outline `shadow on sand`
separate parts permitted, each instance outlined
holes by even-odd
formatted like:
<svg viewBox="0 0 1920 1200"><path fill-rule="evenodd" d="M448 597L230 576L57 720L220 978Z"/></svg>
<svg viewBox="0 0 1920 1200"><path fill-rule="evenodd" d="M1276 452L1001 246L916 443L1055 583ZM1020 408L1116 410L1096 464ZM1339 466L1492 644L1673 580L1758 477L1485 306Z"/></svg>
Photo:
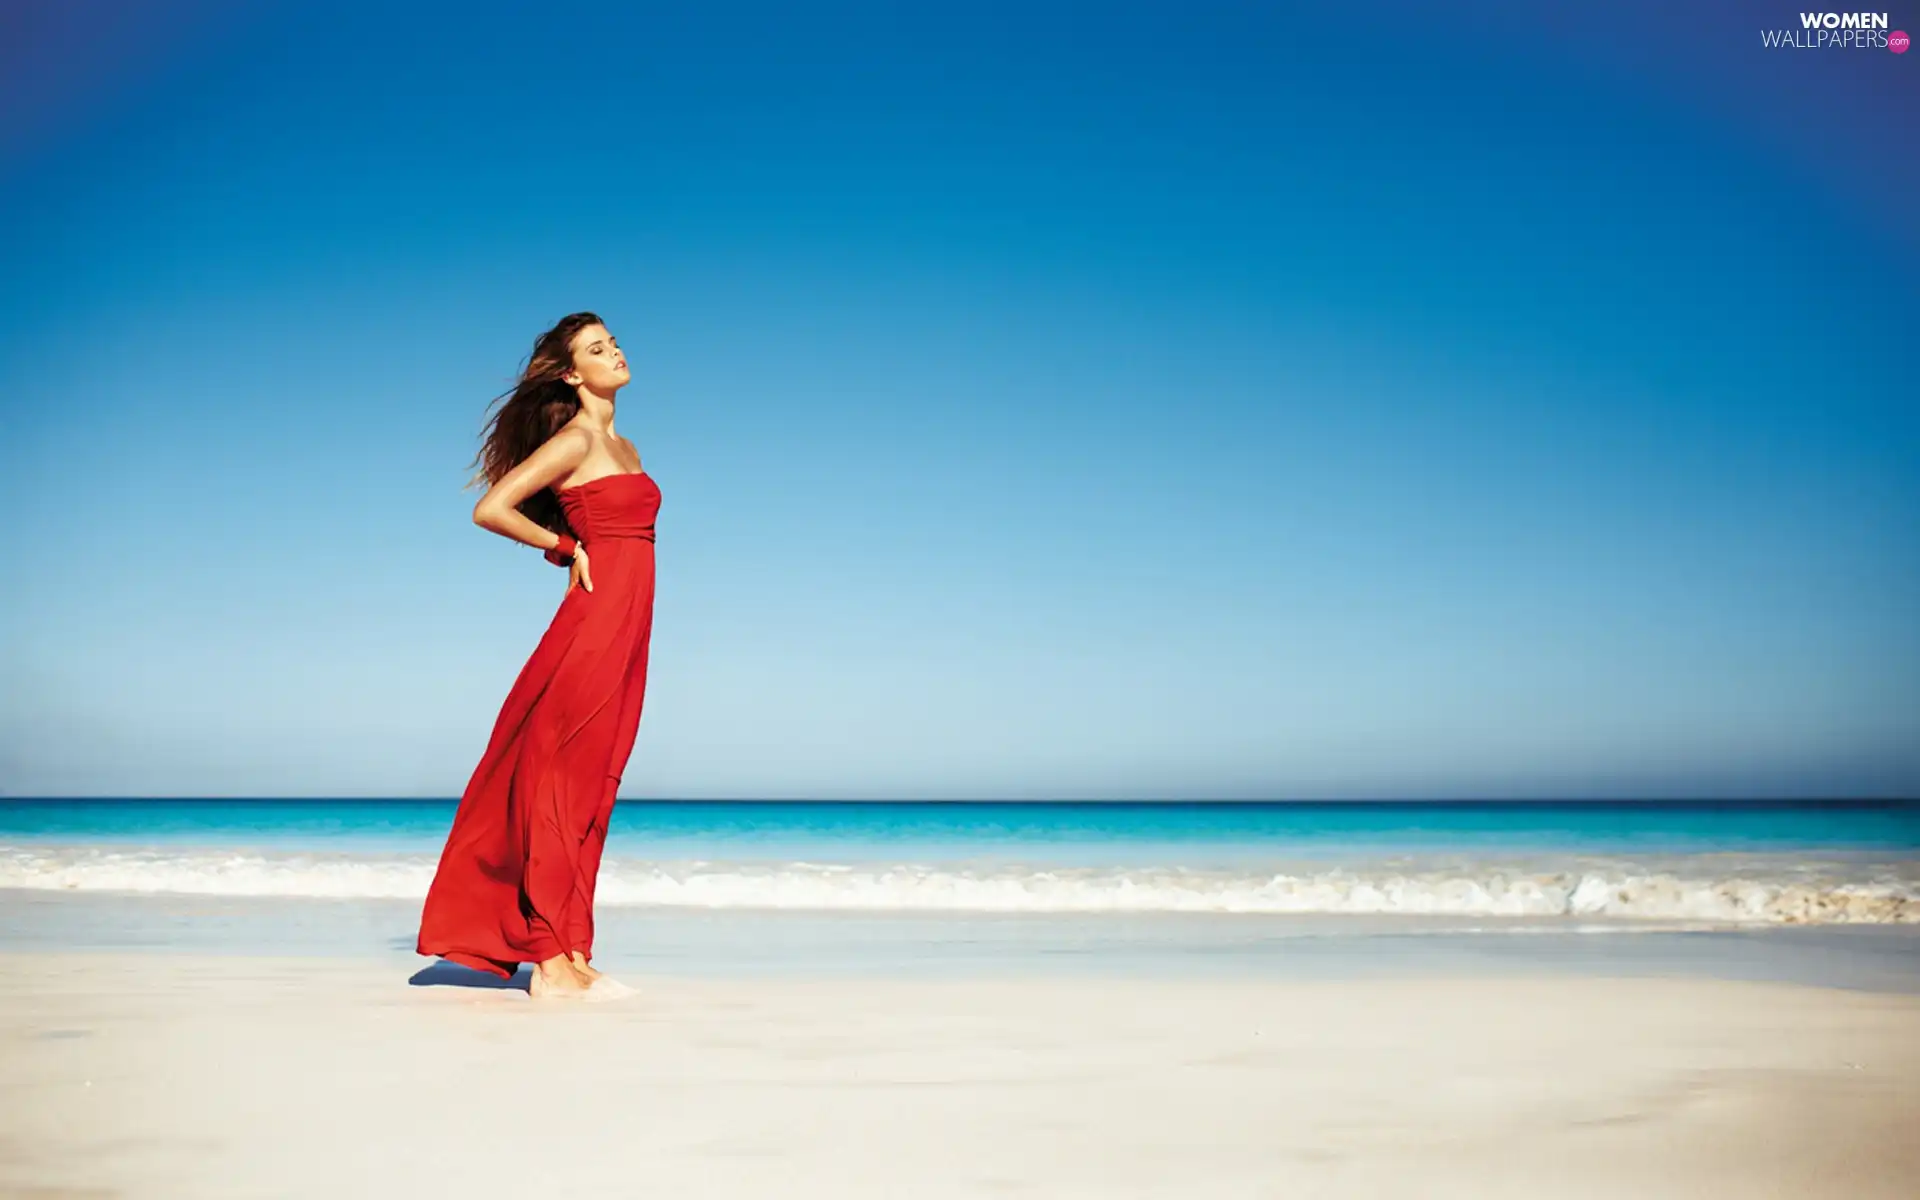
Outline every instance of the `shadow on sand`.
<svg viewBox="0 0 1920 1200"><path fill-rule="evenodd" d="M511 979L504 979L489 973L442 960L423 968L407 980L411 986L443 986L528 991L532 972L521 968Z"/></svg>

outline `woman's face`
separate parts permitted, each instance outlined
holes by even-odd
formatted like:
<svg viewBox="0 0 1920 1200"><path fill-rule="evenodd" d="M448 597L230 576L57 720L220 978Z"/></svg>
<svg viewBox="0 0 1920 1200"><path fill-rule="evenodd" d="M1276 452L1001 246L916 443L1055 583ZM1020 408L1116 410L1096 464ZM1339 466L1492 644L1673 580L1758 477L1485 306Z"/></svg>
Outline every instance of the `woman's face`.
<svg viewBox="0 0 1920 1200"><path fill-rule="evenodd" d="M590 324L577 331L572 343L574 370L563 378L572 386L583 386L602 394L610 394L631 380L625 356L616 340L602 324Z"/></svg>

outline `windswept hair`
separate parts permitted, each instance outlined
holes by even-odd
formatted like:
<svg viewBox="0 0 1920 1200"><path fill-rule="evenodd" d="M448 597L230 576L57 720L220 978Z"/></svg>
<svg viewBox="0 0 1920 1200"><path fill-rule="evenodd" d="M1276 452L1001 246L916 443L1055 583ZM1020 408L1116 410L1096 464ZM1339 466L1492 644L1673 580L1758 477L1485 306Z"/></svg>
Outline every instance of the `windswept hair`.
<svg viewBox="0 0 1920 1200"><path fill-rule="evenodd" d="M482 446L472 465L479 469L466 486L491 486L534 452L579 412L581 406L577 391L561 378L574 367L571 343L581 329L602 321L594 312L578 312L566 316L539 336L515 386L489 404L491 412L482 430ZM573 534L553 489L544 487L523 501L518 510L534 522L554 532Z"/></svg>

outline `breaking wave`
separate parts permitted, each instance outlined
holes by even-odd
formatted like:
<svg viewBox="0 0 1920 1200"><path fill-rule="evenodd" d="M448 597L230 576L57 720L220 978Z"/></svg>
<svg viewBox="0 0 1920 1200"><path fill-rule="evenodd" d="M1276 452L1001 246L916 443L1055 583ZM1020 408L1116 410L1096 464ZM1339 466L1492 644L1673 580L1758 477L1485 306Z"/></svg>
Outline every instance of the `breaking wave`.
<svg viewBox="0 0 1920 1200"><path fill-rule="evenodd" d="M1071 867L1000 863L858 864L604 860L597 900L602 905L735 909L1053 913L1349 914L1477 917L1565 917L1759 924L1920 924L1920 862L1728 861L1704 854L1655 860L1586 858L1577 862L1477 861L1297 865L1279 868ZM327 898L423 898L438 860L424 855L271 852L153 847L54 846L0 845L0 888Z"/></svg>

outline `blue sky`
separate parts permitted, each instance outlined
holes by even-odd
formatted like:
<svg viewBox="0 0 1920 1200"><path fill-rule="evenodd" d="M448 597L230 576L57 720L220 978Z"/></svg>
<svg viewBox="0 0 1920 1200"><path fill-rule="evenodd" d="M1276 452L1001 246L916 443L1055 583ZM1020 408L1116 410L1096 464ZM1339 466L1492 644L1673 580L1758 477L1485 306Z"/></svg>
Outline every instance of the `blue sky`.
<svg viewBox="0 0 1920 1200"><path fill-rule="evenodd" d="M14 39L0 96L0 397L12 564L0 589L0 793L21 794L455 796L565 583L535 552L471 526L465 479L484 411L552 320L582 307L604 315L635 367L616 419L660 485L659 586L648 702L623 796L1114 797L1888 796L1920 793L1920 416L1914 403L1920 54L1762 50L1757 30L1798 19L1747 5L1594 5L1542 17L1523 6L1013 5L907 12L899 6L404 6L398 17L327 7L93 4Z"/></svg>

